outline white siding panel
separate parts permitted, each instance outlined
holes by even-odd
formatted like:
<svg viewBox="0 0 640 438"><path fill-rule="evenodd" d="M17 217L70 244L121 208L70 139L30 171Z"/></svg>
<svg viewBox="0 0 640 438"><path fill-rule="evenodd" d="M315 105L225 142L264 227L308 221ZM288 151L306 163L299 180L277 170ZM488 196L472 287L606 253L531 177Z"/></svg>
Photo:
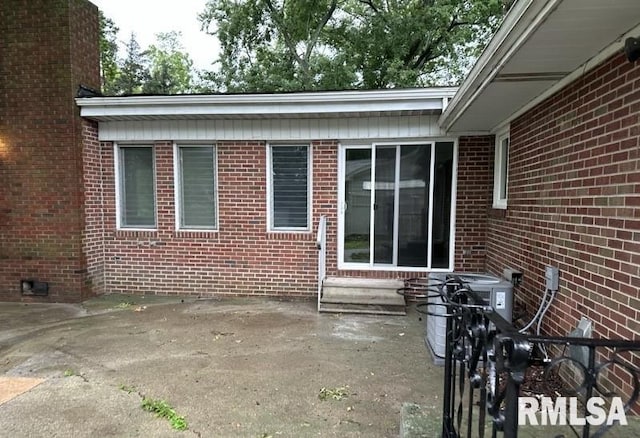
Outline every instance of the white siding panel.
<svg viewBox="0 0 640 438"><path fill-rule="evenodd" d="M176 120L176 132L180 132L183 136L184 135L189 132L195 132L193 140L206 140L212 134L211 130L211 126L207 123L202 123L208 120L185 120L186 123L179 123L182 121Z"/></svg>
<svg viewBox="0 0 640 438"><path fill-rule="evenodd" d="M270 141L339 139L344 140L424 137L436 137L445 135L437 124L437 116L385 116L379 117L344 118L267 119L167 120L125 121L109 121L100 123L99 136L101 141L143 141L166 140L182 141L195 140L201 141L216 140L259 140Z"/></svg>
<svg viewBox="0 0 640 438"><path fill-rule="evenodd" d="M344 118L340 118L338 123L337 132L336 138L347 138L347 137L349 130L349 123L348 119Z"/></svg>

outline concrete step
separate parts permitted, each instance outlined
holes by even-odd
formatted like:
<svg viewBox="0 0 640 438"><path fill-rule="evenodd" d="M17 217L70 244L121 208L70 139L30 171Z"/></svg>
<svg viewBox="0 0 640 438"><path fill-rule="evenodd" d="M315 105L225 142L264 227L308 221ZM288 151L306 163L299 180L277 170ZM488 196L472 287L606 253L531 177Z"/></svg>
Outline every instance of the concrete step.
<svg viewBox="0 0 640 438"><path fill-rule="evenodd" d="M405 307L363 304L346 304L324 303L320 302L320 312L335 313L369 314L372 315L394 315L401 316L406 315Z"/></svg>
<svg viewBox="0 0 640 438"><path fill-rule="evenodd" d="M328 277L324 283L320 307L320 311L352 313L391 314L405 314L405 298L397 293L397 289L403 286L403 280L386 280L362 278Z"/></svg>

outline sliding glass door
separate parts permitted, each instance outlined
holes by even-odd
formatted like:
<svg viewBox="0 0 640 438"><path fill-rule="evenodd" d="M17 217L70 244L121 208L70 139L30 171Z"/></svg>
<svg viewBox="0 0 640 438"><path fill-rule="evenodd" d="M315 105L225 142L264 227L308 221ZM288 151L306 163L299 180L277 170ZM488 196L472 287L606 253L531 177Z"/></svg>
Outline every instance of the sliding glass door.
<svg viewBox="0 0 640 438"><path fill-rule="evenodd" d="M341 262L347 267L359 268L368 267L393 268L450 268L451 218L454 159L454 142L437 142L420 144L385 144L369 146L343 147L341 154L341 206Z"/></svg>

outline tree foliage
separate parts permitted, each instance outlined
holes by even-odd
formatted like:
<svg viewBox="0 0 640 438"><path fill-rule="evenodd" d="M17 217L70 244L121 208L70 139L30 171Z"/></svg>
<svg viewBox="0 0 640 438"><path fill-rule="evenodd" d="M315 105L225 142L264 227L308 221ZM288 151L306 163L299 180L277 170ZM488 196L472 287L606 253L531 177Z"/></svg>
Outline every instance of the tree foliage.
<svg viewBox="0 0 640 438"><path fill-rule="evenodd" d="M100 39L99 37L100 59L101 87L104 93L110 94L114 92L114 83L118 74L118 47L117 34L119 30L113 21L105 16L100 10L99 12Z"/></svg>
<svg viewBox="0 0 640 438"><path fill-rule="evenodd" d="M132 32L128 42L125 47L125 57L119 62L119 71L115 81L112 92L116 94L137 94L142 92L143 86L147 81L149 77L148 67L148 63L145 52L142 51L134 33Z"/></svg>
<svg viewBox="0 0 640 438"><path fill-rule="evenodd" d="M149 60L149 77L143 86L143 92L153 94L169 94L184 93L192 90L191 77L193 63L189 56L185 51L179 40L180 36L180 32L170 32L157 34L157 44L151 45L147 51L147 55Z"/></svg>
<svg viewBox="0 0 640 438"><path fill-rule="evenodd" d="M460 81L474 57L478 55L497 26L509 1L499 0L210 0L199 17L204 30L219 37L221 52L217 71L209 74L215 88L230 91L280 91L334 89L370 89L435 85L451 85Z"/></svg>
<svg viewBox="0 0 640 438"><path fill-rule="evenodd" d="M107 95L125 95L145 93L152 94L171 94L192 92L196 89L192 78L195 74L192 61L180 42L181 33L175 31L156 34L156 43L143 50L137 40L136 36L133 32L124 46L124 56L119 56L118 29L112 20L106 17L100 11L100 56L101 60L102 92Z"/></svg>

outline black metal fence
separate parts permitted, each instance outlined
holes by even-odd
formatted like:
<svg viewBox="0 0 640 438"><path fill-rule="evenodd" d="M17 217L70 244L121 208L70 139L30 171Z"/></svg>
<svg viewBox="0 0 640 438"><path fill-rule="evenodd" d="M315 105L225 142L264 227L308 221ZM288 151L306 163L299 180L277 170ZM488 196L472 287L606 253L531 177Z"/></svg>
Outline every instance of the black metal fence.
<svg viewBox="0 0 640 438"><path fill-rule="evenodd" d="M607 409L615 409L611 403L620 391L622 398L616 399L623 404L624 414L635 406L640 392L638 360L640 349L640 342L570 337L551 337L523 334L498 314L477 294L456 276L451 276L445 281L424 280L412 282L412 286L401 291L415 299L430 301L418 304L418 310L432 317L446 318L446 350L442 434L442 438L475 437L482 438L486 436L516 438L520 427L519 420L523 406L521 390L532 370L540 369L542 385L548 389L553 381L559 386L545 396L553 396L557 404L568 400L581 405L565 407L558 404L546 413L557 416L577 409L584 425L568 425L577 438L602 437L620 422L592 421L589 400L596 396L605 401ZM440 306L447 312L433 312L434 306ZM540 398L543 393L530 395Z"/></svg>

